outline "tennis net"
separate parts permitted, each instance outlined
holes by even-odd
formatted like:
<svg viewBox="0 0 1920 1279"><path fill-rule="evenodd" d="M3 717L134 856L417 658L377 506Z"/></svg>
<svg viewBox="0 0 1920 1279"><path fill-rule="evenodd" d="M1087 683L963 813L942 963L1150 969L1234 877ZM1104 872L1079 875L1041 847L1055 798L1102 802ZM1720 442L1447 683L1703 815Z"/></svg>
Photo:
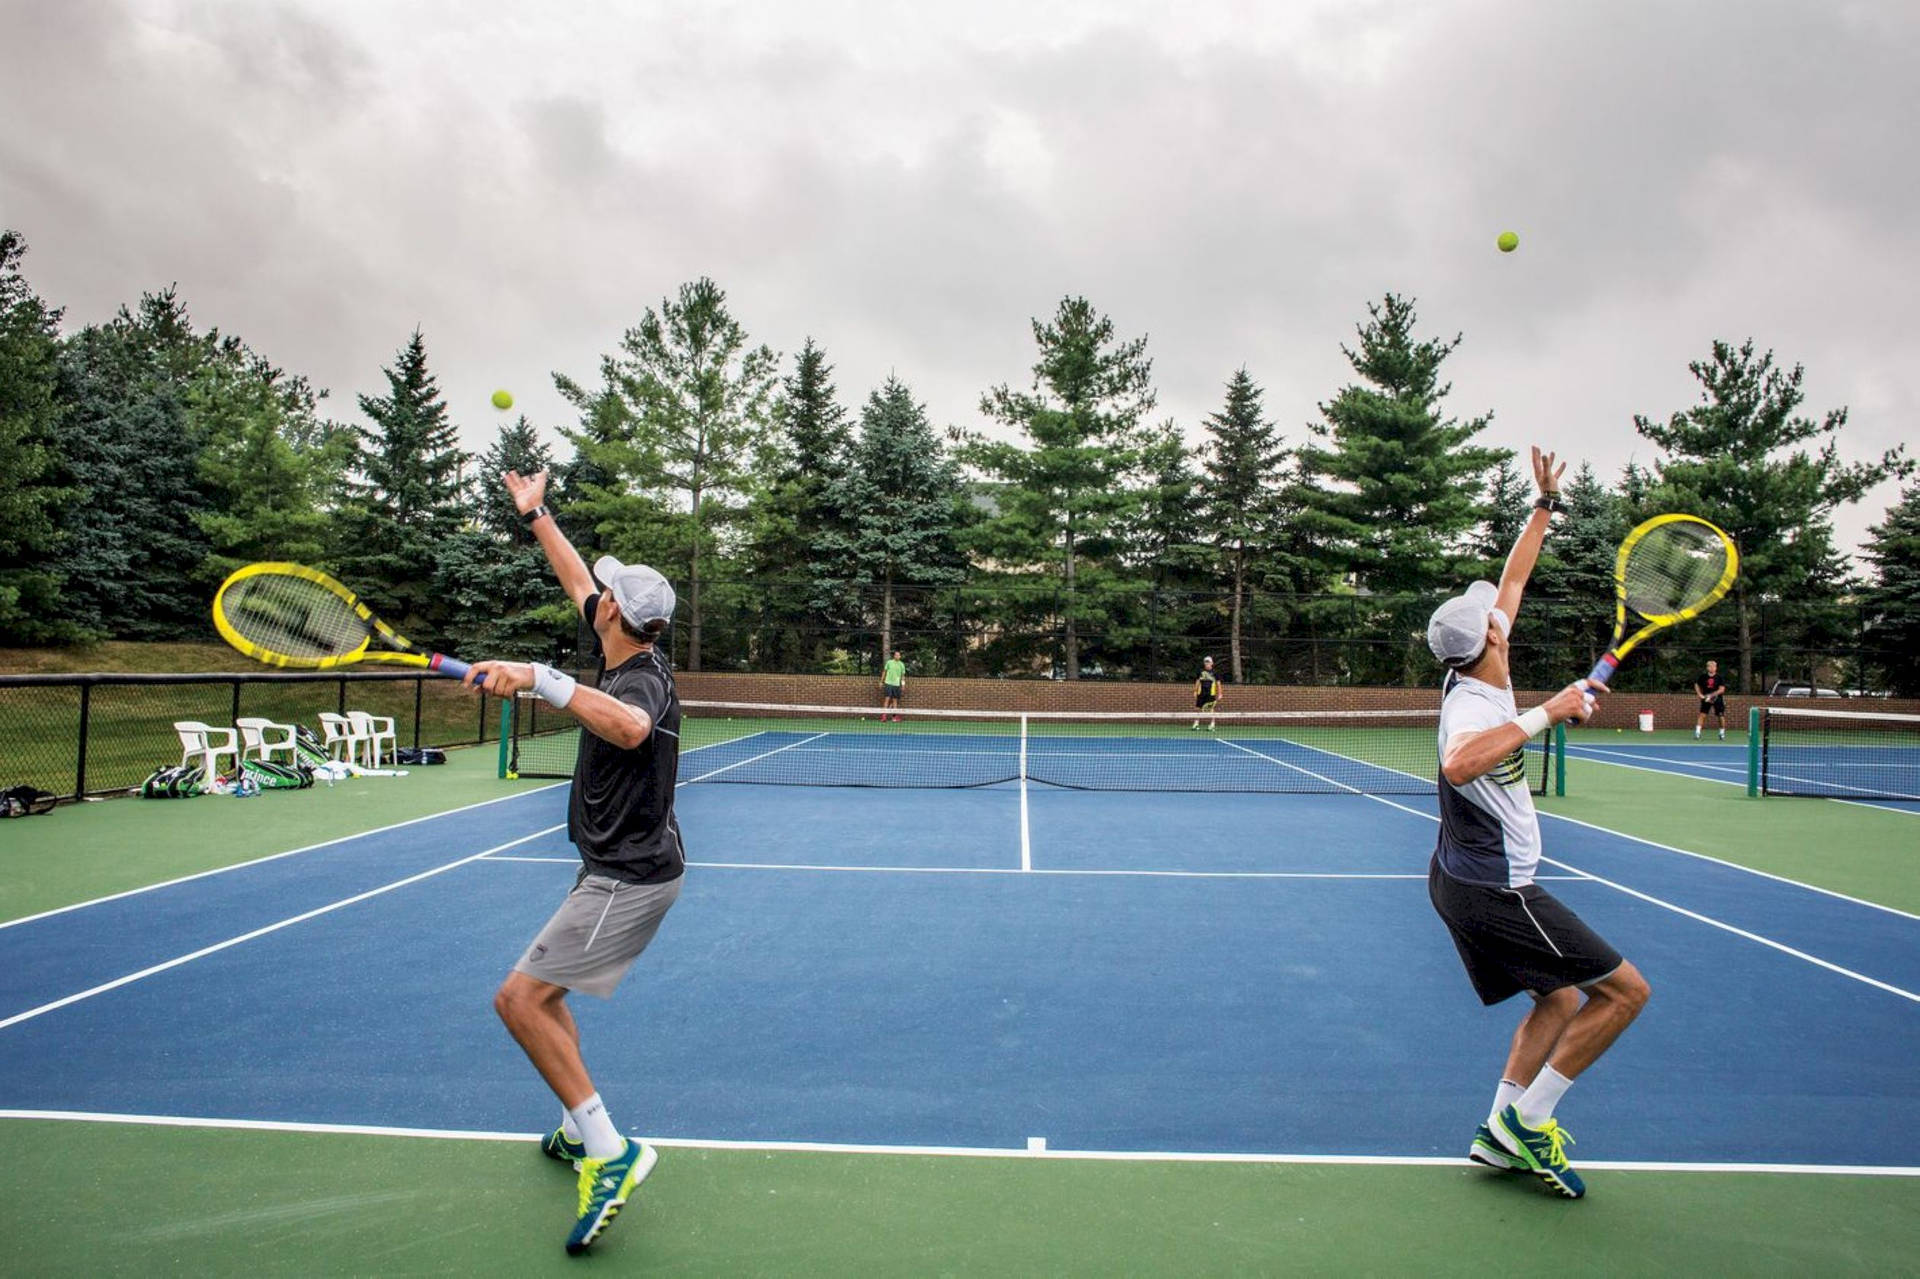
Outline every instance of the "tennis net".
<svg viewBox="0 0 1920 1279"><path fill-rule="evenodd" d="M1435 787L1437 709L1413 710L1222 713L1196 730L1192 713L1128 714L903 709L885 720L874 709L747 702L683 702L681 782L960 789L1023 781L1072 789L1425 794ZM568 718L525 705L516 717L512 768L521 776L571 776L578 735ZM1528 785L1544 794L1551 778L1552 752L1536 742L1527 751Z"/></svg>
<svg viewBox="0 0 1920 1279"><path fill-rule="evenodd" d="M1760 782L1762 794L1863 799L1920 799L1920 715L1802 708L1766 707L1762 711Z"/></svg>

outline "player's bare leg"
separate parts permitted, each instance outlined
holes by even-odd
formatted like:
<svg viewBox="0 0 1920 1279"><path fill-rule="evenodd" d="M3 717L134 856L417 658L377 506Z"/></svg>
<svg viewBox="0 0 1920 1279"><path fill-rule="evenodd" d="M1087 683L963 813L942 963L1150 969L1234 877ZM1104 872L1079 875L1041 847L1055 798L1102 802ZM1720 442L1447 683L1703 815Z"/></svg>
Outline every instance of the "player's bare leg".
<svg viewBox="0 0 1920 1279"><path fill-rule="evenodd" d="M567 989L518 972L511 972L495 994L494 1009L544 1080L567 1109L577 1107L595 1092L580 1052L578 1027L565 1003Z"/></svg>

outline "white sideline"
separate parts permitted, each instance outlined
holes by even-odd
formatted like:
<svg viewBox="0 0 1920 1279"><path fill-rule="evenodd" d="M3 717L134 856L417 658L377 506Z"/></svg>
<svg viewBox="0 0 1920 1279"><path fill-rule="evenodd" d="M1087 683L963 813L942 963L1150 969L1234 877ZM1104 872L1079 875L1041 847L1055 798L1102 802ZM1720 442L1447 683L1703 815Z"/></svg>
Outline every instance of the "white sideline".
<svg viewBox="0 0 1920 1279"><path fill-rule="evenodd" d="M355 832L317 843L138 887L22 917L0 921L1 930L88 907L126 898L163 888L241 869L363 838L547 791L570 784L566 782L556 782L448 810L444 810L369 830Z"/></svg>
<svg viewBox="0 0 1920 1279"><path fill-rule="evenodd" d="M680 1149L907 1156L1145 1162L1468 1168L1465 1157L1297 1154L1277 1153L1077 1150L1052 1147L1043 1137L1029 1137L1023 1146L1006 1148L673 1138L636 1134L652 1145L666 1149ZM0 1109L0 1120L120 1123L145 1126L520 1143L536 1143L544 1134L279 1121L46 1110ZM1920 1177L1920 1167L1727 1162L1581 1161L1581 1170Z"/></svg>
<svg viewBox="0 0 1920 1279"><path fill-rule="evenodd" d="M0 1020L0 1031L55 1010L132 983L290 926L420 881L478 860L487 855L565 829L563 822L436 867L253 930L64 997Z"/></svg>

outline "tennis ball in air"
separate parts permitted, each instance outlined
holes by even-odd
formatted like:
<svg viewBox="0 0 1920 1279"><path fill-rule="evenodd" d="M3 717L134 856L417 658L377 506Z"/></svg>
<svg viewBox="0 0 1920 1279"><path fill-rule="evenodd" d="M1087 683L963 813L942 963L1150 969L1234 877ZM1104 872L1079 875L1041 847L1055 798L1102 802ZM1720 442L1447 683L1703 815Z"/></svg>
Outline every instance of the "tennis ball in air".
<svg viewBox="0 0 1920 1279"><path fill-rule="evenodd" d="M509 392L503 389L498 389L491 395L491 402L496 409L503 410L511 409L513 402L513 397Z"/></svg>
<svg viewBox="0 0 1920 1279"><path fill-rule="evenodd" d="M1504 231L1497 237L1497 244L1500 251L1507 253L1513 252L1517 248L1519 241L1517 234L1511 231Z"/></svg>

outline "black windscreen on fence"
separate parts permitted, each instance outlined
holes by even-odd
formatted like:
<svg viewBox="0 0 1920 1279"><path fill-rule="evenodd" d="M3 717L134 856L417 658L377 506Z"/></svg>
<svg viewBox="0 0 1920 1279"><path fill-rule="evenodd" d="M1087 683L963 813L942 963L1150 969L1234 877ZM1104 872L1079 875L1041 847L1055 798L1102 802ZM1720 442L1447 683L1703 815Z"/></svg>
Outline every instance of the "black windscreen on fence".
<svg viewBox="0 0 1920 1279"><path fill-rule="evenodd" d="M483 742L496 737L497 711L451 680L408 672L262 673L233 674L113 674L0 676L0 789L25 784L65 798L116 793L138 785L155 767L179 761L182 747L173 725L182 720L229 728L243 715L315 727L318 713L356 710L393 719L401 744L445 746Z"/></svg>

